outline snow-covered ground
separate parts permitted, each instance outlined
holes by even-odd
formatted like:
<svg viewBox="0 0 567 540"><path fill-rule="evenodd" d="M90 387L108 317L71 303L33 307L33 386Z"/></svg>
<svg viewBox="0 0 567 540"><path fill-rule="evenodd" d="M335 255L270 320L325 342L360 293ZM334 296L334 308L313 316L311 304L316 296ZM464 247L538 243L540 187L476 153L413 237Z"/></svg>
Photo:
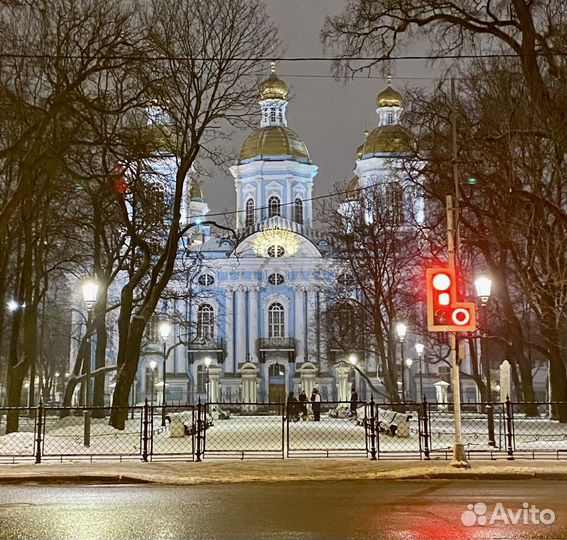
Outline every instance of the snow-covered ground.
<svg viewBox="0 0 567 540"><path fill-rule="evenodd" d="M217 420L206 432L206 451L207 455L224 454L264 454L288 456L315 455L366 455L367 442L364 428L345 418L332 418L323 413L320 422L303 421L286 423L281 416L233 415L229 420ZM109 455L139 456L142 452L141 429L141 417L127 420L125 429L121 432L108 425L108 419L91 419L90 447L83 444L84 426L82 417L71 416L61 419L54 417L47 418L42 454L47 457L66 456ZM519 418L514 420L515 449L525 451L567 451L567 425L545 419L531 419ZM192 455L195 450L195 435L172 438L167 427L162 429L160 419L156 415L153 426L153 455ZM33 419L22 419L20 432L0 436L0 458L10 456L33 456L35 439ZM495 451L488 444L488 432L485 418L479 415L464 415L462 427L463 444L468 451ZM378 436L377 445L380 453L410 453L419 458L420 445L417 418L410 422L410 437L390 436L382 432ZM451 450L454 440L454 427L452 415L438 412L430 421L430 448L431 452ZM495 420L496 450L506 451L506 441L503 420L498 416ZM0 426L6 426L3 417Z"/></svg>

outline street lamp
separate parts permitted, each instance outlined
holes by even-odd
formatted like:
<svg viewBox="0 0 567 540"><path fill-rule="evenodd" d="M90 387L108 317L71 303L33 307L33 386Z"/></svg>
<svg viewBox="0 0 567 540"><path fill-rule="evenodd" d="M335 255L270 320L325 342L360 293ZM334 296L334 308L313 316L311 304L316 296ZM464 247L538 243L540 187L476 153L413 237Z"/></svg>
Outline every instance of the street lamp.
<svg viewBox="0 0 567 540"><path fill-rule="evenodd" d="M151 370L152 376L151 398L151 400L152 406L154 401L154 396L156 385L156 380L155 382L156 375L155 371L157 366L157 362L153 360L149 362L149 366Z"/></svg>
<svg viewBox="0 0 567 540"><path fill-rule="evenodd" d="M81 387L81 394L83 402L83 405L88 407L90 404L90 384L91 362L91 337L89 329L92 323L92 312L97 300L99 286L97 282L94 278L86 278L82 284L82 290L83 298L87 311L86 345L86 349L84 359L83 373L84 377Z"/></svg>
<svg viewBox="0 0 567 540"><path fill-rule="evenodd" d="M413 359L412 358L408 358L405 360L405 364L407 368L408 377L409 400L412 401L412 397L411 378L411 367L413 363Z"/></svg>
<svg viewBox="0 0 567 540"><path fill-rule="evenodd" d="M206 377L205 381L206 389L206 400L208 403L209 397L209 370L212 360L210 357L206 357L204 361L205 362L206 370Z"/></svg>
<svg viewBox="0 0 567 540"><path fill-rule="evenodd" d="M406 402L405 401L405 380L404 357L404 340L407 330L407 325L401 321L396 324L396 331L401 348L401 362L402 396L402 401Z"/></svg>
<svg viewBox="0 0 567 540"><path fill-rule="evenodd" d="M480 276L475 279L476 294L481 303L480 316L481 342L481 355L483 362L483 368L485 372L486 380L486 400L489 404L492 400L490 372L490 362L488 353L488 349L485 342L485 338L487 334L487 306L491 293L492 282L487 276Z"/></svg>
<svg viewBox="0 0 567 540"><path fill-rule="evenodd" d="M172 326L167 320L163 320L159 326L159 332L163 342L163 375L162 398L162 426L165 426L166 406L166 383L167 343L167 339L171 332Z"/></svg>
<svg viewBox="0 0 567 540"><path fill-rule="evenodd" d="M420 392L419 399L422 400L423 398L423 385L422 364L424 348L425 348L423 344L421 343L416 343L415 346L416 352L418 356L419 362L419 378Z"/></svg>

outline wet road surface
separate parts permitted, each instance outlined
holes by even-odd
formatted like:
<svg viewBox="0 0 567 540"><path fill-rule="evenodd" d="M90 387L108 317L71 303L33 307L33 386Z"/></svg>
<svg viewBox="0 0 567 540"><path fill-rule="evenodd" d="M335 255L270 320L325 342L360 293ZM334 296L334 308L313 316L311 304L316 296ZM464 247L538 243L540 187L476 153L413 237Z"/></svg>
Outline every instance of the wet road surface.
<svg viewBox="0 0 567 540"><path fill-rule="evenodd" d="M0 539L243 539L375 539L468 539L542 539L567 537L567 484L563 482L533 480L521 481L436 480L420 481L371 481L259 483L191 486L121 485L68 485L52 486L38 485L0 486ZM548 509L556 513L553 524L532 524L533 516L549 522L551 513L537 514L531 505L540 510ZM465 527L461 518L466 510L464 521L476 523ZM497 520L490 525L490 519L495 516ZM509 523L516 518L519 524Z"/></svg>

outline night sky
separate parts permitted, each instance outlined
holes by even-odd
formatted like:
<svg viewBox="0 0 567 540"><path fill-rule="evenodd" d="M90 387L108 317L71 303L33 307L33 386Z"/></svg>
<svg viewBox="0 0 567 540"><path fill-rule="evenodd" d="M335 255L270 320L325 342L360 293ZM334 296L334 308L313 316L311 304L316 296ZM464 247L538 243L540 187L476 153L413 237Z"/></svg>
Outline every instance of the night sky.
<svg viewBox="0 0 567 540"><path fill-rule="evenodd" d="M363 133L366 128L370 131L378 124L375 112L375 97L386 83L378 69L371 73L371 78L366 78L366 74L348 82L332 78L330 62L279 62L277 69L278 75L290 86L290 99L287 112L288 126L302 138L308 147L312 161L319 166L319 172L315 180L315 196L331 192L335 183L352 178L356 148L363 142ZM341 13L346 0L265 0L269 15L278 28L282 47L282 56L322 56L324 52L319 36L326 16ZM234 183L227 167L213 177L205 180L204 195L213 212L234 209ZM401 61L392 70L394 87L401 91L407 85L431 85L435 81L427 76L432 74L425 61ZM235 156L249 131L236 133L232 140L232 151ZM425 47L410 52L427 52ZM266 67L266 77L270 74L268 61ZM258 106L257 122L260 118Z"/></svg>

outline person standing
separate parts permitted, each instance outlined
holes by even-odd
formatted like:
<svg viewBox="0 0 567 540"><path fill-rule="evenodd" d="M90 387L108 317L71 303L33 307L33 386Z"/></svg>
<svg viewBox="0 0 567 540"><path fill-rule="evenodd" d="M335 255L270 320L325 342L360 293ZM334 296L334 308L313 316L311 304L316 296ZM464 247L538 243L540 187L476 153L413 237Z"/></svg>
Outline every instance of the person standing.
<svg viewBox="0 0 567 540"><path fill-rule="evenodd" d="M355 419L357 418L358 396L357 392L356 392L355 388L353 388L351 394L350 402L350 406L351 418Z"/></svg>
<svg viewBox="0 0 567 540"><path fill-rule="evenodd" d="M320 421L321 401L321 396L317 388L314 388L313 392L311 396L312 406L314 417L314 421Z"/></svg>
<svg viewBox="0 0 567 540"><path fill-rule="evenodd" d="M299 397L299 406L301 418L306 421L308 415L307 410L307 402L308 400L306 395L305 390L302 389L300 394Z"/></svg>
<svg viewBox="0 0 567 540"><path fill-rule="evenodd" d="M287 401L288 411L288 416L290 420L295 422L299 420L298 407L298 401L295 397L293 392L289 392Z"/></svg>

